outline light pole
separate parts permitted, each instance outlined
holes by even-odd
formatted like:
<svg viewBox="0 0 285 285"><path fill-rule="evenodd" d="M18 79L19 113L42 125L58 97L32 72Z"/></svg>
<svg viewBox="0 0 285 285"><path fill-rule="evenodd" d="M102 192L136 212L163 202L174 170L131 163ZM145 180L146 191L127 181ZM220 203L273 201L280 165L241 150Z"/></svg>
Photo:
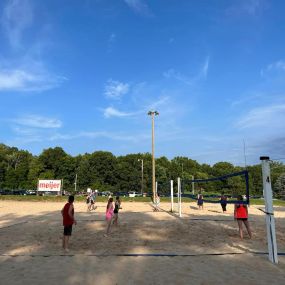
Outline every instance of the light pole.
<svg viewBox="0 0 285 285"><path fill-rule="evenodd" d="M153 201L155 201L155 183L155 165L154 148L154 117L160 114L156 111L149 111L148 114L149 115L152 117L152 185L153 197Z"/></svg>
<svg viewBox="0 0 285 285"><path fill-rule="evenodd" d="M141 194L143 197L143 159L138 159L138 161L141 161Z"/></svg>
<svg viewBox="0 0 285 285"><path fill-rule="evenodd" d="M75 187L75 194L77 190L77 175L76 173L74 185Z"/></svg>

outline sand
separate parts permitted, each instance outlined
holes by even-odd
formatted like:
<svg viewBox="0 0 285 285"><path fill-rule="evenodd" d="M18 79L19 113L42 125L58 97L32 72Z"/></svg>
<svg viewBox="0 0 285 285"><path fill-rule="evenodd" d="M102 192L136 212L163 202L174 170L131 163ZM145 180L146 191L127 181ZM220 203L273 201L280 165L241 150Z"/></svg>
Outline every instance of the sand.
<svg viewBox="0 0 285 285"><path fill-rule="evenodd" d="M161 212L153 212L150 203L127 202L123 203L119 218L119 226L112 228L111 234L107 239L103 236L106 226L104 216L106 203L97 203L97 211L87 212L85 203L75 203L75 210L78 223L74 228L70 243L70 251L66 254L61 248L63 226L60 211L65 203L0 201L0 284L6 285L15 284L104 284L202 284L285 284L285 256L280 254L278 266L268 262L267 250L265 216L255 205L249 208L250 220L254 238L250 240L245 232L243 241L239 237L236 223L233 219L233 205L228 205L228 213L223 215L220 204L205 204L204 210L198 210L195 203L183 203L183 217L179 218L177 213L169 213L170 203L161 203ZM279 252L285 253L285 207L275 207L277 240Z"/></svg>

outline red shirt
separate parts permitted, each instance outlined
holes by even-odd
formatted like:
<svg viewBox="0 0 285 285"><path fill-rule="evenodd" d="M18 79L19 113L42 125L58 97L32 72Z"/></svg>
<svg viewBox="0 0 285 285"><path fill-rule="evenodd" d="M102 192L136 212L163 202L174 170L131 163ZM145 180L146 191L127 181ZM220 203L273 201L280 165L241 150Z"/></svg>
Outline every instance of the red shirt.
<svg viewBox="0 0 285 285"><path fill-rule="evenodd" d="M63 218L63 226L66 226L73 225L74 221L74 209L72 209L72 219L69 214L69 208L73 205L70 203L66 203L63 209L63 214L62 212Z"/></svg>
<svg viewBox="0 0 285 285"><path fill-rule="evenodd" d="M247 210L247 206L242 204L241 205L237 205L236 208L235 218L248 218Z"/></svg>

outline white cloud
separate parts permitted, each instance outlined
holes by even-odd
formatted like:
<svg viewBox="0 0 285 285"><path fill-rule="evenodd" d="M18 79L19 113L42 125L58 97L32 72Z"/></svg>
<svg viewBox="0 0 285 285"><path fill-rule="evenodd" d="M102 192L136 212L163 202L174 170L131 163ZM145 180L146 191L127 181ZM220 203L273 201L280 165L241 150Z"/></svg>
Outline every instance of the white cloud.
<svg viewBox="0 0 285 285"><path fill-rule="evenodd" d="M80 132L76 134L57 134L50 136L47 140L53 141L60 140L71 140L83 138L93 139L100 138L104 138L117 141L124 141L139 142L143 140L149 139L150 135L149 134L141 133L130 135L126 133L117 133L102 131L93 131L95 132L89 131L83 131L85 132Z"/></svg>
<svg viewBox="0 0 285 285"><path fill-rule="evenodd" d="M159 98L156 101L151 103L146 109L149 110L153 110L157 108L161 107L165 105L169 105L168 104L170 100L170 97L168 96L163 96Z"/></svg>
<svg viewBox="0 0 285 285"><path fill-rule="evenodd" d="M107 107L104 111L104 115L106 118L115 117L123 117L132 116L136 113L130 113L122 112L112 107Z"/></svg>
<svg viewBox="0 0 285 285"><path fill-rule="evenodd" d="M114 99L120 99L121 97L129 92L129 85L128 83L124 83L110 79L109 79L106 85L105 86L105 93L104 93L106 97Z"/></svg>
<svg viewBox="0 0 285 285"><path fill-rule="evenodd" d="M23 68L7 69L0 69L0 91L21 91L19 92L33 91L38 92L48 90L59 86L66 78L59 76L53 75L48 72L42 67L34 69Z"/></svg>
<svg viewBox="0 0 285 285"><path fill-rule="evenodd" d="M192 78L189 78L177 71L171 68L172 69L170 69L163 73L163 76L166 78L173 78L184 83L188 85L192 85L193 83L193 82Z"/></svg>
<svg viewBox="0 0 285 285"><path fill-rule="evenodd" d="M285 104L281 104L277 105L273 105L264 107L255 108L251 110L242 118L237 122L236 126L242 129L257 127L261 127L265 128L266 133L267 132L269 127L269 129L278 129L278 127L282 127L284 126L285 118Z"/></svg>
<svg viewBox="0 0 285 285"><path fill-rule="evenodd" d="M262 8L263 10L263 2L265 1L259 0L248 0L244 3L243 7L244 11L245 11L250 15L256 15Z"/></svg>
<svg viewBox="0 0 285 285"><path fill-rule="evenodd" d="M202 77L206 78L208 73L209 63L209 56L208 56L205 61L200 72L201 75L199 76Z"/></svg>
<svg viewBox="0 0 285 285"><path fill-rule="evenodd" d="M47 70L44 60L36 60L35 57L42 59L44 54L43 50L44 44L49 41L47 36L43 39L33 38L25 42L25 35L28 31L28 29L37 29L37 34L39 38L43 31L42 26L34 26L34 16L36 16L33 5L33 1L29 0L7 0L1 15L0 23L11 47L15 50L12 58L5 58L5 62L0 62L0 91L39 92L51 89L59 86L66 78L53 74Z"/></svg>
<svg viewBox="0 0 285 285"><path fill-rule="evenodd" d="M60 120L52 118L44 117L36 115L28 115L26 116L10 120L13 122L19 125L32 128L47 129L60 128L62 127L62 123Z"/></svg>
<svg viewBox="0 0 285 285"><path fill-rule="evenodd" d="M265 75L267 73L265 72L280 71L285 71L285 61L281 60L280 60L278 61L277 61L268 65L266 68L261 70L261 76Z"/></svg>
<svg viewBox="0 0 285 285"><path fill-rule="evenodd" d="M151 16L152 14L152 13L147 4L142 0L124 0L127 5L134 11L139 14L147 16Z"/></svg>
<svg viewBox="0 0 285 285"><path fill-rule="evenodd" d="M229 7L226 11L228 15L232 17L235 16L235 17L243 15L247 15L252 17L256 17L260 15L262 15L263 11L268 7L267 2L267 0L240 0L235 3Z"/></svg>
<svg viewBox="0 0 285 285"><path fill-rule="evenodd" d="M109 42L111 43L115 42L116 38L116 36L113 32L109 37Z"/></svg>
<svg viewBox="0 0 285 285"><path fill-rule="evenodd" d="M252 93L247 93L241 97L231 102L231 107L235 107L237 106L246 104L249 105L249 103L255 101L256 103L258 99L260 103L260 100L266 97L266 94L265 94L261 92L254 92Z"/></svg>
<svg viewBox="0 0 285 285"><path fill-rule="evenodd" d="M21 47L21 43L24 31L32 25L33 21L33 8L29 0L9 0L3 10L3 15L2 13L1 21L2 25L12 47L17 48Z"/></svg>
<svg viewBox="0 0 285 285"><path fill-rule="evenodd" d="M166 78L173 78L184 83L185 84L189 85L193 85L199 81L199 80L206 79L208 74L209 64L210 59L208 55L206 58L204 63L196 75L191 77L186 76L177 71L173 69L170 69L163 73L163 76Z"/></svg>

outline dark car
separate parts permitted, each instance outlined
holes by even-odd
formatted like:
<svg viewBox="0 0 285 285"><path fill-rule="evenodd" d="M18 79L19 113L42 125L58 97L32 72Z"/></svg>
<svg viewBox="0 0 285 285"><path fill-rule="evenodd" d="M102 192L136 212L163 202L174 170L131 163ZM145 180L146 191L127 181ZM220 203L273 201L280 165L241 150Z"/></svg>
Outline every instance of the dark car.
<svg viewBox="0 0 285 285"><path fill-rule="evenodd" d="M36 193L37 195L36 190L27 190L26 193L26 195L36 195Z"/></svg>
<svg viewBox="0 0 285 285"><path fill-rule="evenodd" d="M12 190L0 190L0 195L11 195L14 194L10 191Z"/></svg>
<svg viewBox="0 0 285 285"><path fill-rule="evenodd" d="M25 190L13 190L12 193L12 195L27 195L27 191Z"/></svg>
<svg viewBox="0 0 285 285"><path fill-rule="evenodd" d="M114 192L114 196L125 197L129 196L128 195L128 193L127 192L123 192L119 191L120 192Z"/></svg>

